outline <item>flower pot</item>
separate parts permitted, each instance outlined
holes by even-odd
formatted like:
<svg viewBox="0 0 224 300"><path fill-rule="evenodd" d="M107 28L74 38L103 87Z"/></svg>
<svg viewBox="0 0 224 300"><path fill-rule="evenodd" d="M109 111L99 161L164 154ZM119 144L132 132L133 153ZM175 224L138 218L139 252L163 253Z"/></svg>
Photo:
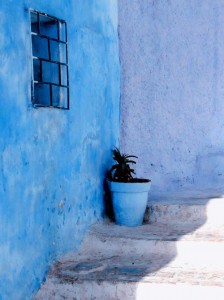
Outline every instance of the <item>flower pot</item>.
<svg viewBox="0 0 224 300"><path fill-rule="evenodd" d="M142 225L143 220L147 204L148 198L148 193L150 189L151 184L150 180L142 179L140 180L136 180L136 182L129 182L125 183L121 182L109 181L109 187L111 191L112 195L112 200L115 219L116 224L126 226L138 226Z"/></svg>

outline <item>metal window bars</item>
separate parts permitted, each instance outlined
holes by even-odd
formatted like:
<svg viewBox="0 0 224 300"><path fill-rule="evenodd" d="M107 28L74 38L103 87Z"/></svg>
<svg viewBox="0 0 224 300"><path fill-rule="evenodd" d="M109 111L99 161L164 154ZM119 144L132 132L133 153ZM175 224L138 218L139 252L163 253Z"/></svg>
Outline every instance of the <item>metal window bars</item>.
<svg viewBox="0 0 224 300"><path fill-rule="evenodd" d="M69 85L68 60L67 25L65 21L37 11L35 10L30 10L31 29L32 49L33 68L32 89L32 103L34 107L51 107L63 109L69 109Z"/></svg>

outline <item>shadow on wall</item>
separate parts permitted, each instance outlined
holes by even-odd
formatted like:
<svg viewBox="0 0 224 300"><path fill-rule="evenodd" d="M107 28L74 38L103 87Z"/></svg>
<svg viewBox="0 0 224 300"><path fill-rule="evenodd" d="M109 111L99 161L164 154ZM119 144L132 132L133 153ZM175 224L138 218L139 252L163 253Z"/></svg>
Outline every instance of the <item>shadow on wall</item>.
<svg viewBox="0 0 224 300"><path fill-rule="evenodd" d="M104 197L105 216L108 217L111 222L114 222L115 220L113 208L112 201L111 193L109 189L106 177L106 175L103 183Z"/></svg>

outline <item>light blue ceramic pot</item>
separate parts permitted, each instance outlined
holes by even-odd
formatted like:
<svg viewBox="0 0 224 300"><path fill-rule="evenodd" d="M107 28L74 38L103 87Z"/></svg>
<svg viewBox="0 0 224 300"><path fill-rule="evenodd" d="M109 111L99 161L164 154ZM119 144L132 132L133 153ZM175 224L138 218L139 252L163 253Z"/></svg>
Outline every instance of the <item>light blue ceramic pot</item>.
<svg viewBox="0 0 224 300"><path fill-rule="evenodd" d="M115 216L115 220L116 224L126 226L138 226L142 225L143 219L147 204L148 198L148 193L150 189L151 182L145 180L145 182L136 182L126 183L109 181L109 187L111 191L112 195L113 208Z"/></svg>

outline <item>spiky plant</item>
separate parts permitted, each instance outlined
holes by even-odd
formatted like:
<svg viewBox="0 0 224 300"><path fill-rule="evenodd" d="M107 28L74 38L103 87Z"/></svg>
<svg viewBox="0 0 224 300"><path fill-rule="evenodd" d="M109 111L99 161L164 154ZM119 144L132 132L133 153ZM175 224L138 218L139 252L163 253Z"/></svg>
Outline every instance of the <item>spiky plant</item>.
<svg viewBox="0 0 224 300"><path fill-rule="evenodd" d="M113 181L124 182L128 182L132 180L132 174L135 174L134 169L131 168L129 164L136 164L136 162L129 158L138 158L137 156L133 155L126 154L122 154L118 148L114 148L112 151L113 155L113 158L117 163L113 165L108 173L108 179Z"/></svg>

